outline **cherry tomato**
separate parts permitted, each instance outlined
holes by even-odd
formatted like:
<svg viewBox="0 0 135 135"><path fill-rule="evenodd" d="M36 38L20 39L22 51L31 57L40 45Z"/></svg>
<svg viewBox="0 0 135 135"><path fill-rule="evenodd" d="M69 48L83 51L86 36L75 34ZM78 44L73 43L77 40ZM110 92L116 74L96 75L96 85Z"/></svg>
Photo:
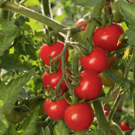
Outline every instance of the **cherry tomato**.
<svg viewBox="0 0 135 135"><path fill-rule="evenodd" d="M52 59L53 58L60 54L63 50L64 46L64 44L63 43L58 41L59 42L54 43L53 45L49 46L45 44L41 47L40 54L41 61L42 59L47 66L50 66L50 61L49 57L50 55ZM65 55L67 55L65 57L65 61L67 61L69 53L68 50ZM61 58L59 58L60 63L61 65ZM57 64L57 60L56 59L55 64Z"/></svg>
<svg viewBox="0 0 135 135"><path fill-rule="evenodd" d="M109 114L108 110L106 106L104 106L104 112L107 117Z"/></svg>
<svg viewBox="0 0 135 135"><path fill-rule="evenodd" d="M119 37L124 33L124 32L121 26L117 24L113 23L110 26L102 28L97 28L95 32L94 33L93 37L93 41L95 45L96 46L101 48L109 52L115 51L115 50L119 49L122 44L123 44L124 40L124 39L117 45Z"/></svg>
<svg viewBox="0 0 135 135"><path fill-rule="evenodd" d="M125 123L126 122L121 122L121 130L123 131L127 131L131 130L130 126Z"/></svg>
<svg viewBox="0 0 135 135"><path fill-rule="evenodd" d="M64 117L64 113L66 109L69 105L65 100L66 99L62 99L55 101L57 102L53 102L49 99L46 99L44 103L44 109L47 115L52 118L55 119L60 120L58 119L63 119Z"/></svg>
<svg viewBox="0 0 135 135"><path fill-rule="evenodd" d="M83 19L79 19L75 24L75 26L77 26L83 23L84 22L86 21L82 18ZM84 31L86 29L87 25L86 23L85 25L81 27L81 31Z"/></svg>
<svg viewBox="0 0 135 135"><path fill-rule="evenodd" d="M100 92L101 94L102 88L102 82L100 76L95 71L89 70L85 70L81 72L80 71L79 75L81 79L78 86L74 89L74 90L76 94L79 98L84 99L84 98L86 94L86 100L92 100L99 96Z"/></svg>
<svg viewBox="0 0 135 135"><path fill-rule="evenodd" d="M92 123L94 119L94 114L93 110L89 104L85 102L81 103L73 104L67 107L64 114L64 118L65 122L67 125L67 126L76 131L81 131L85 130L90 127L90 126Z"/></svg>
<svg viewBox="0 0 135 135"><path fill-rule="evenodd" d="M102 84L105 86L114 86L115 84L110 77L105 77L103 73L101 73L99 74L102 80ZM119 78L123 77L123 73L122 70L118 69L119 70L113 69L108 69L111 71L115 74L117 78Z"/></svg>
<svg viewBox="0 0 135 135"><path fill-rule="evenodd" d="M108 68L112 68L112 64L114 66L116 64L117 60L116 54L115 54L109 58L109 61L107 69Z"/></svg>
<svg viewBox="0 0 135 135"><path fill-rule="evenodd" d="M2 112L8 121L9 121L14 124L21 122L26 116L27 115L23 112L18 113L14 110L12 109L8 109L10 110L6 110L2 111Z"/></svg>
<svg viewBox="0 0 135 135"><path fill-rule="evenodd" d="M107 53L102 49L97 47L93 49L88 56L84 56L80 58L82 59L80 59L82 67L86 70L87 69L93 70L94 71L98 73L101 73L102 72L107 68L108 64L108 59L109 61Z"/></svg>
<svg viewBox="0 0 135 135"><path fill-rule="evenodd" d="M55 88L59 82L62 77L62 71L60 67L56 73L52 73L50 74L45 71L43 75L42 80L44 86L49 92L48 86L50 86L54 91L55 89ZM68 90L68 88L64 80L62 82L62 90L63 92ZM68 69L67 68L67 72L71 74L70 70ZM68 79L69 82L72 82L70 81L72 80Z"/></svg>
<svg viewBox="0 0 135 135"><path fill-rule="evenodd" d="M121 22L123 19L123 17L121 13L120 12L118 2L117 0L116 2L114 2L110 5L112 10L113 17L113 21L117 23Z"/></svg>

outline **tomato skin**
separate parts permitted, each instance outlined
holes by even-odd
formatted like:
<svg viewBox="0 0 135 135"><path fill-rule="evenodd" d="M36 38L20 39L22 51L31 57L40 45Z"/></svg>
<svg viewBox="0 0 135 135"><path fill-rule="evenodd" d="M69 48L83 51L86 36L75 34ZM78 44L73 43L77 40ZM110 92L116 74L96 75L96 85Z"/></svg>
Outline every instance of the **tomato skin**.
<svg viewBox="0 0 135 135"><path fill-rule="evenodd" d="M112 68L112 64L114 66L116 64L117 60L116 54L115 54L109 58L109 61L107 69L108 68Z"/></svg>
<svg viewBox="0 0 135 135"><path fill-rule="evenodd" d="M123 131L127 131L131 130L130 126L125 123L126 122L121 122L121 130Z"/></svg>
<svg viewBox="0 0 135 135"><path fill-rule="evenodd" d="M105 77L103 73L101 73L99 74L102 80L102 84L105 86L114 86L115 84L110 77ZM115 70L117 69L108 69L111 71L115 74L117 78L119 78L123 77L123 73L121 69Z"/></svg>
<svg viewBox="0 0 135 135"><path fill-rule="evenodd" d="M77 26L83 23L84 21L85 23L85 19L81 18L83 19L79 19L75 24L75 26ZM87 26L87 24L86 24L81 27L81 31L85 31L85 30Z"/></svg>
<svg viewBox="0 0 135 135"><path fill-rule="evenodd" d="M121 34L122 35L124 32L121 26L117 24L113 23L110 26L102 28L97 28L95 32L94 33L93 37L93 41L95 45L96 46L101 48L109 52L115 51L116 50L120 48L124 41L124 39L117 45L118 40Z"/></svg>
<svg viewBox="0 0 135 135"><path fill-rule="evenodd" d="M57 102L53 102L49 99L46 99L44 103L44 109L47 115L53 119L60 120L58 119L63 119L64 117L64 113L66 109L69 105L65 100L66 99L62 99L55 101Z"/></svg>
<svg viewBox="0 0 135 135"><path fill-rule="evenodd" d="M56 73L52 73L50 74L45 71L43 75L42 80L44 86L49 92L48 86L50 86L54 91L55 89L55 88L59 82L62 77L62 70L60 67ZM64 80L62 82L62 91L64 92L68 90L68 88ZM67 71L70 75L71 73L69 69L68 68ZM70 81L72 80L68 79L69 82L72 82Z"/></svg>
<svg viewBox="0 0 135 135"><path fill-rule="evenodd" d="M106 106L104 106L104 112L107 117L109 114L108 110Z"/></svg>
<svg viewBox="0 0 135 135"><path fill-rule="evenodd" d="M81 103L73 104L67 107L64 114L64 118L65 122L67 125L67 126L76 131L82 131L87 129L92 123L94 119L94 112L90 105L88 103L85 102Z"/></svg>
<svg viewBox="0 0 135 135"><path fill-rule="evenodd" d="M41 47L40 53L40 57L43 62L44 60L44 63L48 66L50 66L50 62L49 55L53 58L60 54L63 50L64 46L64 43L57 41L59 42L54 43L53 45L49 46L45 44ZM67 50L65 58L65 61L67 61L69 54L68 50ZM60 66L61 64L61 58L57 59L60 61ZM57 60L56 59L55 64L57 64Z"/></svg>
<svg viewBox="0 0 135 135"><path fill-rule="evenodd" d="M80 58L82 59L80 59L82 67L86 70L86 69L96 71L94 72L100 73L102 72L107 68L109 59L108 60L108 56L107 53L102 49L97 47L93 49L88 56L84 56Z"/></svg>
<svg viewBox="0 0 135 135"><path fill-rule="evenodd" d="M19 114L15 111L12 109L8 109L10 110L3 110L2 112L8 121L9 121L14 124L21 122L26 116L27 115L23 112L19 113Z"/></svg>
<svg viewBox="0 0 135 135"><path fill-rule="evenodd" d="M86 100L92 100L99 96L100 92L101 94L102 88L102 82L100 76L95 71L89 70L85 70L81 72L80 71L79 75L81 79L78 86L75 88L74 89L75 93L79 98L84 99L84 98L86 94Z"/></svg>

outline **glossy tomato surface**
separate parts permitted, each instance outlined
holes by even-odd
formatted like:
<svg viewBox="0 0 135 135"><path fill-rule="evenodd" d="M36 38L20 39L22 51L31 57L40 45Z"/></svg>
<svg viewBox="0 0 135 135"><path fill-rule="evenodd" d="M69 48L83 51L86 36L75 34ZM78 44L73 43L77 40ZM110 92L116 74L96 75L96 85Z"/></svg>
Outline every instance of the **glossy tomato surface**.
<svg viewBox="0 0 135 135"><path fill-rule="evenodd" d="M83 23L84 21L85 23L85 19L81 18L83 19L79 19L75 24L75 26L77 26ZM85 25L81 27L81 31L84 31L86 29L87 25L86 23Z"/></svg>
<svg viewBox="0 0 135 135"><path fill-rule="evenodd" d="M81 72L80 71L79 75L81 79L78 86L74 89L75 93L79 98L84 99L84 98L86 94L86 100L92 100L98 97L100 94L102 90L102 82L100 76L95 71L89 70L85 70Z"/></svg>
<svg viewBox="0 0 135 135"><path fill-rule="evenodd" d="M127 131L131 130L130 126L125 123L126 122L121 122L121 130L123 131Z"/></svg>
<svg viewBox="0 0 135 135"><path fill-rule="evenodd" d="M65 99L58 100L54 102L53 103L50 99L46 99L44 103L44 109L46 114L50 117L54 119L58 119L57 120L65 118L64 117L64 113L66 109L69 105L65 100Z"/></svg>
<svg viewBox="0 0 135 135"><path fill-rule="evenodd" d="M102 72L107 68L109 60L108 57L107 53L102 49L97 47L93 49L88 56L85 56L81 57L80 62L81 60L81 64L83 68L83 69L87 70L86 69L92 70L98 73L101 73Z"/></svg>
<svg viewBox="0 0 135 135"><path fill-rule="evenodd" d="M62 77L62 71L60 67L56 73L50 73L50 74L45 71L43 75L42 80L44 86L49 92L48 86L50 86L54 91L55 89L55 88L59 82ZM62 90L63 92L67 90L68 90L68 88L64 80L63 79L61 86L62 84ZM70 75L71 73L69 69L68 68L67 71ZM72 80L68 79L69 82L72 82L70 81Z"/></svg>
<svg viewBox="0 0 135 135"><path fill-rule="evenodd" d="M49 66L50 66L50 61L49 56L51 56L53 58L60 54L63 50L64 46L64 43L57 41L59 42L54 43L53 45L49 46L45 44L41 47L40 54L41 61L42 59L46 65ZM67 61L69 53L68 51L66 52L65 61ZM61 58L59 58L60 63L61 65ZM55 64L57 64L57 60L56 59Z"/></svg>
<svg viewBox="0 0 135 135"><path fill-rule="evenodd" d="M67 126L76 131L81 131L85 130L90 127L90 126L92 123L94 119L94 114L93 110L89 104L85 102L82 103L74 104L73 104L67 107L64 114L64 118L65 122L67 125Z"/></svg>
<svg viewBox="0 0 135 135"><path fill-rule="evenodd" d="M95 32L94 31L93 39L94 45L103 49L109 52L115 51L115 50L119 49L122 44L123 44L124 40L124 39L117 45L119 37L124 33L124 32L121 26L115 23L112 23L110 26L102 28L97 28Z"/></svg>

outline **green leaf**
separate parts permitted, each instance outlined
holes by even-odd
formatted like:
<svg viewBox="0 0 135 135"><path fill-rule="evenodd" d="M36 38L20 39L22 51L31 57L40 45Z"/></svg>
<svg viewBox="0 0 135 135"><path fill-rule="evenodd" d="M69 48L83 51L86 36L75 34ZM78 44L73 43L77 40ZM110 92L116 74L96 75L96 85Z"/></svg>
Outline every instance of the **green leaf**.
<svg viewBox="0 0 135 135"><path fill-rule="evenodd" d="M31 1L32 0L28 0L23 4L26 6L40 6L40 4L39 0L35 0Z"/></svg>
<svg viewBox="0 0 135 135"><path fill-rule="evenodd" d="M129 28L126 32L126 34L128 38L128 43L135 46L135 42L134 37L135 33L135 29L131 29Z"/></svg>
<svg viewBox="0 0 135 135"><path fill-rule="evenodd" d="M0 56L3 55L4 51L8 49L12 44L13 41L18 34L18 30L17 26L13 24L13 22L1 19L0 20Z"/></svg>
<svg viewBox="0 0 135 135"><path fill-rule="evenodd" d="M112 100L113 102L113 97L112 96L109 96L105 97L99 97L95 100L101 101L107 104L109 104Z"/></svg>
<svg viewBox="0 0 135 135"><path fill-rule="evenodd" d="M83 131L79 131L75 132L75 135L83 135L89 130L87 129Z"/></svg>
<svg viewBox="0 0 135 135"><path fill-rule="evenodd" d="M17 99L17 97L19 93L23 87L30 79L34 71L34 69L33 69L28 73L24 74L24 75L12 80L13 81L11 81L6 85L3 83L1 83L0 88L0 108L5 109L3 110L9 109L12 105Z"/></svg>
<svg viewBox="0 0 135 135"><path fill-rule="evenodd" d="M134 24L135 22L135 5L133 4L131 4L123 0L118 0L119 4L120 11L122 15L123 15L125 20L130 24Z"/></svg>
<svg viewBox="0 0 135 135"><path fill-rule="evenodd" d="M76 3L74 4L76 4L84 6L93 6L99 2L101 1L99 0L73 0L72 1Z"/></svg>
<svg viewBox="0 0 135 135"><path fill-rule="evenodd" d="M0 67L1 68L6 69L4 70L9 70L13 69L21 72L25 71L29 71L32 67L33 66L29 63L25 61L23 61L20 57L20 55L16 54L7 54L9 55L4 55L0 57L1 62Z"/></svg>
<svg viewBox="0 0 135 135"><path fill-rule="evenodd" d="M51 132L48 126L46 126L45 129L42 128L39 134L40 135L51 135Z"/></svg>
<svg viewBox="0 0 135 135"><path fill-rule="evenodd" d="M9 124L4 115L0 112L0 135L2 135L6 133L9 127Z"/></svg>
<svg viewBox="0 0 135 135"><path fill-rule="evenodd" d="M8 130L8 134L11 135L18 135L18 133L16 131L16 126L13 124L11 124Z"/></svg>
<svg viewBox="0 0 135 135"><path fill-rule="evenodd" d="M55 126L53 131L54 135L67 135L68 134L68 130L64 124L62 120L59 120L57 124Z"/></svg>
<svg viewBox="0 0 135 135"><path fill-rule="evenodd" d="M93 131L87 134L88 135L105 135L104 131L102 130L95 130L97 131Z"/></svg>
<svg viewBox="0 0 135 135"><path fill-rule="evenodd" d="M39 110L39 105L38 107L34 109L27 119L25 119L23 123L19 128L17 132L22 135L34 135L35 131L35 126L38 118Z"/></svg>

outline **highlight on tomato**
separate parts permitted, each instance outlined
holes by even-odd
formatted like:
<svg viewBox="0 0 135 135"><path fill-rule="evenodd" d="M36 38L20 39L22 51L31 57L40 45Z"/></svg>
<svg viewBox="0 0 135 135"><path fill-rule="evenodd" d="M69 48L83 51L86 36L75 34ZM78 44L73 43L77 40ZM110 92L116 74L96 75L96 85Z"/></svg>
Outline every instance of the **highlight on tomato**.
<svg viewBox="0 0 135 135"><path fill-rule="evenodd" d="M66 109L69 105L66 101L65 99L61 99L54 102L47 98L44 103L44 110L47 115L53 119L60 120L58 119L63 119L64 117L64 113Z"/></svg>
<svg viewBox="0 0 135 135"><path fill-rule="evenodd" d="M109 52L115 51L115 50L119 49L122 45L124 41L124 38L119 44L118 42L119 38L124 32L124 31L121 26L115 23L113 23L109 26L101 28L97 28L94 33L93 38L94 45L103 49Z"/></svg>
<svg viewBox="0 0 135 135"><path fill-rule="evenodd" d="M98 97L100 94L102 90L102 81L99 75L95 71L89 70L85 70L81 72L80 71L79 75L81 79L78 86L74 88L75 93L79 98L84 99L85 95L86 96L86 100L92 100Z"/></svg>
<svg viewBox="0 0 135 135"><path fill-rule="evenodd" d="M75 24L75 26L77 26L85 22L85 19L83 18L79 19ZM85 31L85 30L87 26L87 24L85 24L85 25L81 27L81 31Z"/></svg>
<svg viewBox="0 0 135 135"><path fill-rule="evenodd" d="M98 47L95 47L92 51L88 56L85 56L81 57L80 62L81 60L81 64L83 68L83 69L92 70L98 73L101 73L102 72L107 68L109 60L108 57L107 53L102 49Z"/></svg>
<svg viewBox="0 0 135 135"><path fill-rule="evenodd" d="M50 46L49 46L46 44L44 44L41 48L40 53L40 57L43 62L44 60L44 63L48 66L50 66L50 60L49 56L52 58L54 58L62 52L64 47L64 43L63 43L59 41L57 41L57 42L53 44ZM69 54L68 50L67 50L65 58L65 63L67 61ZM59 60L61 66L61 58L57 59ZM57 60L56 59L55 64L57 64Z"/></svg>
<svg viewBox="0 0 135 135"><path fill-rule="evenodd" d="M65 122L67 125L67 126L73 130L78 131L82 131L88 129L92 123L94 119L94 112L92 108L88 103L84 102L82 103L72 104L67 107L64 114L64 118Z"/></svg>

